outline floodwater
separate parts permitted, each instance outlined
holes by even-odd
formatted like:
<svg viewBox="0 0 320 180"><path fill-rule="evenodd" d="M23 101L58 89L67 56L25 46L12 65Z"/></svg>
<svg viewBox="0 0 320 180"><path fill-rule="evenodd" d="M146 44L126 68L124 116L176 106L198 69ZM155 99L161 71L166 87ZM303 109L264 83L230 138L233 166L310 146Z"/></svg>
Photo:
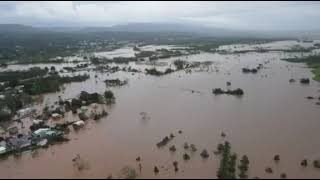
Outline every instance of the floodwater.
<svg viewBox="0 0 320 180"><path fill-rule="evenodd" d="M112 58L117 57L135 57L135 53L137 53L133 48L132 46L124 46L124 47L117 49L116 49L112 51L108 51L98 52L94 53L95 56L100 57ZM146 51L154 51L160 49L168 49L168 50L176 48L185 48L181 46L165 45L147 45L145 46L139 47L141 50Z"/></svg>
<svg viewBox="0 0 320 180"><path fill-rule="evenodd" d="M104 52L100 52L94 53L95 56L100 57L106 57L110 58L119 57L133 57L135 56L135 52L132 47L122 47L124 48L121 48L111 51Z"/></svg>
<svg viewBox="0 0 320 180"><path fill-rule="evenodd" d="M221 46L218 48L219 50L238 51L255 50L259 48L265 49L268 50L288 50L292 48L297 47L309 48L314 46L314 44L319 43L319 40L315 40L312 42L307 42L295 41L291 40L289 41L277 41L268 43L258 44L249 44L251 45L245 44L241 44L229 45Z"/></svg>
<svg viewBox="0 0 320 180"><path fill-rule="evenodd" d="M180 48L187 48L183 46L169 45L145 45L147 46L138 47L142 50L147 51L154 51L160 49L166 49L168 50Z"/></svg>
<svg viewBox="0 0 320 180"><path fill-rule="evenodd" d="M103 93L106 89L103 80L110 78L129 78L129 84L123 87L111 88L116 97L116 104L110 107L105 107L110 115L97 122L93 121L87 123L85 128L77 132L72 132L69 136L70 142L31 152L26 152L20 157L11 156L7 159L0 160L0 178L106 178L111 173L115 179L123 167L128 166L135 168L139 172L138 164L135 160L139 155L142 159L142 170L138 178L215 178L220 159L212 153L223 140L220 136L221 132L225 132L232 146L232 151L237 153L239 157L247 155L250 161L249 177L272 178L279 178L281 173L286 173L289 178L320 178L320 170L312 168L312 160L320 159L319 123L320 107L316 105L317 100L306 100L306 96L320 97L320 83L313 81L308 85L302 85L298 82L289 84L289 79L311 78L312 74L304 64L296 64L280 61L280 58L299 55L301 53L289 53L277 52L253 53L223 55L203 53L196 55L192 55L184 59L190 61L210 61L214 62L208 70L194 69L191 74L181 71L160 77L149 76L142 73L133 73L119 72L108 75L106 73L90 72L92 78L84 82L67 84L64 92L45 94L43 105L58 100L58 96L65 98L71 98L76 96L82 91ZM211 93L213 87L226 89L226 81L232 82L231 89L242 88L245 94L242 98L224 95L216 96ZM186 142L197 145L198 152L191 154L191 160L184 163L182 156L185 151L182 146ZM79 172L72 164L72 159L78 154L89 164L89 168ZM166 147L158 149L155 144L173 132L177 136ZM242 67L256 67L261 62L265 67L256 74L242 74ZM210 157L206 160L201 160L200 153L204 148L210 152ZM309 161L309 167L303 169L299 163L306 157ZM179 172L175 173L172 164L174 160L179 162ZM273 167L274 174L265 174L265 167ZM278 164L274 163L273 158L277 153L282 158ZM170 153L169 148L172 144L177 147L176 153ZM157 176L153 173L154 166L158 166L161 171ZM67 114L65 119L75 119L72 114ZM142 118L141 112L145 112L147 118ZM13 69L21 68L17 66L8 66ZM171 62L173 58L162 61ZM178 135L179 130L184 132ZM96 73L98 78L93 78Z"/></svg>

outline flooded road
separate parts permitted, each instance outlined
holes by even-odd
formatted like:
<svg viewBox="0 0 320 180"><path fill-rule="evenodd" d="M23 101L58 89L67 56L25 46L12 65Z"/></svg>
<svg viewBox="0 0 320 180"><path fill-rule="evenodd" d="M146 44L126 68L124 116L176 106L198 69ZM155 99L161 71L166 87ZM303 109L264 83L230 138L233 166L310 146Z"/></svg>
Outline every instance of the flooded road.
<svg viewBox="0 0 320 180"><path fill-rule="evenodd" d="M169 63L175 59L184 59L188 61L213 61L208 71L194 69L191 74L184 71L176 72L165 76L155 77L139 73L134 74L120 71L109 75L105 73L90 72L91 78L83 83L66 84L64 92L46 94L42 105L54 103L60 95L64 99L72 98L76 96L82 91L103 93L106 89L104 80L110 78L129 78L129 84L122 87L110 88L115 93L116 103L107 109L109 116L98 121L89 122L84 129L69 134L70 142L44 149L40 149L33 152L26 152L20 157L11 156L7 159L0 160L0 178L107 178L111 173L115 179L123 167L130 166L138 170L138 164L134 159L141 157L142 170L138 177L143 178L216 178L216 172L219 165L219 158L213 154L217 144L222 142L221 132L226 132L228 141L232 144L232 151L237 153L239 157L247 155L250 161L249 177L272 178L279 178L281 173L286 173L289 178L320 178L320 170L312 168L312 161L320 158L319 126L320 107L315 104L316 100L306 100L307 96L320 97L320 83L313 81L308 85L302 85L298 82L289 84L289 79L311 78L312 74L304 64L294 64L279 60L289 53L277 52L268 52L264 53L247 53L239 55L224 55L203 53L196 55L191 55L187 58L178 57L162 60ZM212 94L212 88L220 88L227 89L226 82L232 82L230 89L243 88L244 96L240 98L233 96L224 95L216 96ZM87 170L79 171L72 166L72 159L78 154L90 164ZM190 161L185 162L182 157L185 151L182 146L186 142L196 145L198 151L192 154ZM260 62L265 66L256 74L242 74L242 67L256 67ZM155 144L172 132L176 137L166 146L159 149ZM211 156L205 161L200 157L200 153L203 149L207 149ZM300 161L308 158L310 166L306 168L300 167ZM173 161L178 161L180 171L175 173L172 165ZM282 158L278 164L274 163L273 158L277 153ZM169 151L170 145L174 145L178 148L174 154ZM161 172L157 175L153 174L153 167L158 166ZM272 167L274 174L265 173L265 167ZM78 117L68 113L64 119L77 119ZM149 118L142 118L141 112L146 114ZM21 69L17 64L9 67ZM132 64L136 69L141 66ZM300 55L292 53L288 56ZM93 75L99 75L96 80ZM179 130L184 132L178 135ZM61 67L69 65L64 63Z"/></svg>

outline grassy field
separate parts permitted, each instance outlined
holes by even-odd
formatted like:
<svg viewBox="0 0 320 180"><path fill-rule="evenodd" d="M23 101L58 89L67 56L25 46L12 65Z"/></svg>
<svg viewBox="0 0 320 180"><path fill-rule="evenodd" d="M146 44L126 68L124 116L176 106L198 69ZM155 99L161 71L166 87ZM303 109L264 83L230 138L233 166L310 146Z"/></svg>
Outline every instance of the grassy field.
<svg viewBox="0 0 320 180"><path fill-rule="evenodd" d="M282 59L289 62L300 63L306 63L308 66L309 67L313 69L312 72L314 75L313 79L317 81L320 81L320 55L313 55L315 56L311 56L300 58L296 58Z"/></svg>
<svg viewBox="0 0 320 180"><path fill-rule="evenodd" d="M314 79L317 81L320 81L320 64L318 64L317 68L312 71L315 75Z"/></svg>

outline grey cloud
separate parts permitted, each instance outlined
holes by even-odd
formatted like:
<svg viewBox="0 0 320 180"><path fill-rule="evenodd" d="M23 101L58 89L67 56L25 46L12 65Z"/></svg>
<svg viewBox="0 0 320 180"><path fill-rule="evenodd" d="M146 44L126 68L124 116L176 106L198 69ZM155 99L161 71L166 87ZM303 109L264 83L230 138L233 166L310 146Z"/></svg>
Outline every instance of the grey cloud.
<svg viewBox="0 0 320 180"><path fill-rule="evenodd" d="M119 24L141 22L190 23L200 24L208 26L237 29L264 30L284 30L289 29L304 30L311 29L320 29L320 25L319 21L320 15L320 2L256 2L188 2L151 2L141 1L137 2L121 1L96 2L94 1L74 2L70 1L58 2L16 2L2 1L0 4L0 23L16 23L40 26L109 26Z"/></svg>

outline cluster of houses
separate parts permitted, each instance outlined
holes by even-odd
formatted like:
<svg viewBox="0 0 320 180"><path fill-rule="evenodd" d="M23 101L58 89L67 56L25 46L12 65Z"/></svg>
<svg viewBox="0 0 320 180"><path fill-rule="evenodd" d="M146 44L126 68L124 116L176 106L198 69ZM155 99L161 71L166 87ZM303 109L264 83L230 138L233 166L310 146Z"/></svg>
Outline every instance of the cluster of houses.
<svg viewBox="0 0 320 180"><path fill-rule="evenodd" d="M63 139L63 132L49 128L41 128L31 133L27 134L18 134L18 129L14 128L9 131L10 135L6 137L1 139L0 144L0 156L3 156L18 153L29 150L38 149L36 148L46 147L53 142L59 141Z"/></svg>

